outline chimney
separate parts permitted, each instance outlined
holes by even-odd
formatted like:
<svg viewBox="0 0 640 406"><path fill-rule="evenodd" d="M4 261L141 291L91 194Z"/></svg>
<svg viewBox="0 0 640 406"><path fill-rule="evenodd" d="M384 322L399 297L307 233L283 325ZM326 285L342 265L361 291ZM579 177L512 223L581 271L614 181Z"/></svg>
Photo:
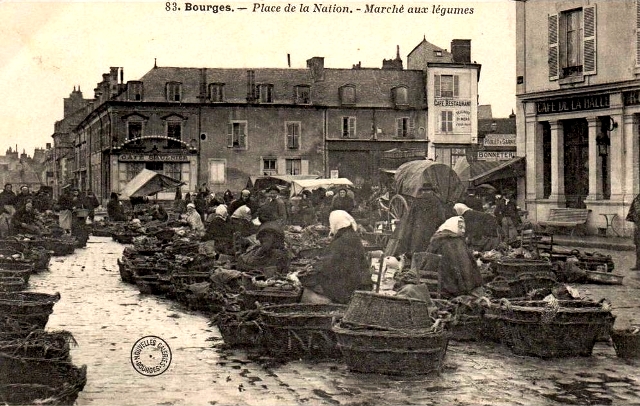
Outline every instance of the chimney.
<svg viewBox="0 0 640 406"><path fill-rule="evenodd" d="M290 54L287 54L287 60L288 66L290 69L291 65L291 59Z"/></svg>
<svg viewBox="0 0 640 406"><path fill-rule="evenodd" d="M311 73L312 80L315 82L322 81L324 80L324 57L313 57L307 60L307 68L310 69Z"/></svg>
<svg viewBox="0 0 640 406"><path fill-rule="evenodd" d="M451 51L453 58L453 63L471 63L471 40L463 39L454 39L451 43Z"/></svg>
<svg viewBox="0 0 640 406"><path fill-rule="evenodd" d="M47 150L51 149L51 143L46 143L46 148Z"/></svg>
<svg viewBox="0 0 640 406"><path fill-rule="evenodd" d="M123 77L124 73L124 69L122 66L120 69L120 83L123 84L124 84Z"/></svg>

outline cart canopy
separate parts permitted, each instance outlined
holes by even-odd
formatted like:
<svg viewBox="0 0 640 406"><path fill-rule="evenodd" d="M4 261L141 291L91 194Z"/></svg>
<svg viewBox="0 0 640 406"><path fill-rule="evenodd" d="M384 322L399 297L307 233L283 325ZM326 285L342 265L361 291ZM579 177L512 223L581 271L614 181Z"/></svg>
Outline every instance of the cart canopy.
<svg viewBox="0 0 640 406"><path fill-rule="evenodd" d="M253 176L249 177L246 188L250 189L257 190L257 191L264 190L274 185L279 186L282 188L291 187L292 182L299 180L317 179L320 176L316 175L272 175L270 176Z"/></svg>
<svg viewBox="0 0 640 406"><path fill-rule="evenodd" d="M433 185L443 200L453 203L460 201L466 191L466 187L461 181L455 171L447 165L429 160L417 160L402 164L396 171L394 179L397 193L403 195L410 196L415 198L423 184L428 181Z"/></svg>
<svg viewBox="0 0 640 406"><path fill-rule="evenodd" d="M184 184L184 182L148 169L143 169L143 170L127 183L127 184L119 194L120 198L124 198L149 196L165 190L171 189Z"/></svg>
<svg viewBox="0 0 640 406"><path fill-rule="evenodd" d="M304 190L315 190L321 188L327 189L338 186L346 186L353 187L353 183L349 179L345 178L334 178L332 179L306 179L308 180L301 179L292 181L291 186L290 195L291 197L300 194Z"/></svg>

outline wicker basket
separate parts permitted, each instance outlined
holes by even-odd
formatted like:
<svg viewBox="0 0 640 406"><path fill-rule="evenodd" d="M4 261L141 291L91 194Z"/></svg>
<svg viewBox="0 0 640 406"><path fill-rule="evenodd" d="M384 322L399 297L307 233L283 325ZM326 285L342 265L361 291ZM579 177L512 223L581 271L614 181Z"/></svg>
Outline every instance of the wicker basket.
<svg viewBox="0 0 640 406"><path fill-rule="evenodd" d="M59 292L53 295L49 294L32 292L6 292L0 294L0 316L13 316L34 314L51 313L55 304L60 298Z"/></svg>
<svg viewBox="0 0 640 406"><path fill-rule="evenodd" d="M2 261L0 264L0 271L28 270L33 273L34 265L33 261L28 262L19 261Z"/></svg>
<svg viewBox="0 0 640 406"><path fill-rule="evenodd" d="M133 284L135 283L135 279L134 274L132 268L127 262L128 261L122 261L118 258L117 262L121 279L123 282Z"/></svg>
<svg viewBox="0 0 640 406"><path fill-rule="evenodd" d="M628 330L612 330L611 336L617 356L623 358L640 358L640 335L637 331L635 332Z"/></svg>
<svg viewBox="0 0 640 406"><path fill-rule="evenodd" d="M36 358L63 361L70 361L70 343L77 344L74 339L71 333L65 331L55 332L46 332L42 330L38 330L31 333L26 338L7 340L0 340L0 353L22 358Z"/></svg>
<svg viewBox="0 0 640 406"><path fill-rule="evenodd" d="M160 290L159 287L160 283L157 276L151 275L141 276L135 277L135 282L141 294L160 294Z"/></svg>
<svg viewBox="0 0 640 406"><path fill-rule="evenodd" d="M235 348L240 347L258 347L261 345L262 335L262 328L257 321L246 321L242 322L234 321L225 321L217 324L225 344Z"/></svg>
<svg viewBox="0 0 640 406"><path fill-rule="evenodd" d="M448 335L442 330L434 332L429 329L385 331L378 330L345 328L337 324L333 329L338 341L338 346L349 369L358 372L397 375L417 375L440 371L448 343Z"/></svg>
<svg viewBox="0 0 640 406"><path fill-rule="evenodd" d="M256 302L263 306L291 304L299 303L303 292L302 288L294 290L246 290L241 293L240 297L243 309L244 310L256 309L257 307Z"/></svg>
<svg viewBox="0 0 640 406"><path fill-rule="evenodd" d="M261 309L261 321L264 331L264 338L263 345L270 354L281 358L292 359L302 358L309 359L322 359L339 357L340 353L336 346L337 340L332 330L333 324L343 316L346 306L337 304L291 304L270 306Z"/></svg>
<svg viewBox="0 0 640 406"><path fill-rule="evenodd" d="M511 348L514 353L520 355L531 355L545 358L575 356L590 356L594 345L599 336L607 329L611 328L614 317L609 310L604 310L602 306L592 301L558 301L558 307L549 306L545 301L524 301L502 302L497 314L504 325L505 341Z"/></svg>
<svg viewBox="0 0 640 406"><path fill-rule="evenodd" d="M17 277L22 278L25 284L27 284L33 271L29 269L21 270L6 270L0 269L0 276L1 278L12 277Z"/></svg>
<svg viewBox="0 0 640 406"><path fill-rule="evenodd" d="M48 399L50 404L73 405L86 384L86 366L77 367L69 362L40 359L27 359L8 356L0 354L0 402L11 404L33 404L37 400Z"/></svg>
<svg viewBox="0 0 640 406"><path fill-rule="evenodd" d="M26 288L27 284L22 277L0 277L0 292L15 292L24 290Z"/></svg>
<svg viewBox="0 0 640 406"><path fill-rule="evenodd" d="M501 276L496 277L493 281L487 284L487 286L491 293L493 298L524 298L528 292L539 289L550 289L555 287L558 283L554 272L541 272L535 273L523 272L518 274L516 278L508 279Z"/></svg>
<svg viewBox="0 0 640 406"><path fill-rule="evenodd" d="M432 322L429 309L429 303L421 300L386 295L365 291L355 291L352 296L344 316L343 323L355 326L367 326L382 329L412 329L427 328L431 326Z"/></svg>
<svg viewBox="0 0 640 406"><path fill-rule="evenodd" d="M56 256L60 256L69 255L73 253L75 249L76 245L76 240L66 239L44 239L40 240L34 240L29 242L29 247L41 247L46 250L52 251L52 255Z"/></svg>
<svg viewBox="0 0 640 406"><path fill-rule="evenodd" d="M550 261L529 259L511 258L501 258L494 262L496 273L500 276L502 276L508 279L516 279L520 273L526 273L535 274L541 272L547 274L552 271L552 265Z"/></svg>

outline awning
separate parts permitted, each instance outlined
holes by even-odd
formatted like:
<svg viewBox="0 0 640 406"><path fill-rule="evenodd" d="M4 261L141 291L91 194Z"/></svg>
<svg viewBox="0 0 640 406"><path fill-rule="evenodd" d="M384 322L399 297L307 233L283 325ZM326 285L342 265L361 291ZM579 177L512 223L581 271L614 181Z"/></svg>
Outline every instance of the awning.
<svg viewBox="0 0 640 406"><path fill-rule="evenodd" d="M505 179L521 177L525 175L525 157L518 157L507 161L506 161L491 169L479 175L473 177L469 179L470 184L474 186L493 181Z"/></svg>
<svg viewBox="0 0 640 406"><path fill-rule="evenodd" d="M298 180L292 181L291 186L290 196L294 196L300 194L304 190L315 190L321 188L327 189L332 187L341 186L348 186L353 187L353 183L349 179L345 178L331 178L329 179L318 179Z"/></svg>
<svg viewBox="0 0 640 406"><path fill-rule="evenodd" d="M273 185L289 186L293 182L297 180L302 180L315 179L319 178L319 175L273 175L269 176L250 176L247 184L247 188L251 188L259 190L263 190L268 188Z"/></svg>
<svg viewBox="0 0 640 406"><path fill-rule="evenodd" d="M159 192L177 187L184 184L184 182L148 169L144 169L132 179L127 184L119 194L121 198L140 197L152 195Z"/></svg>

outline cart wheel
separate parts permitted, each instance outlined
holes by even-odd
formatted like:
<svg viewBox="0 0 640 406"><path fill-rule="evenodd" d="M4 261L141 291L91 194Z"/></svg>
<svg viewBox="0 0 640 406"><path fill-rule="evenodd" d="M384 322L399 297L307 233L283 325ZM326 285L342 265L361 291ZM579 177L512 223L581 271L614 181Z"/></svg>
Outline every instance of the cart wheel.
<svg viewBox="0 0 640 406"><path fill-rule="evenodd" d="M389 217L389 222L396 220L400 220L404 214L408 212L409 208L406 200L403 196L398 194L399 195L394 195L391 199L389 203L389 209L388 213Z"/></svg>

